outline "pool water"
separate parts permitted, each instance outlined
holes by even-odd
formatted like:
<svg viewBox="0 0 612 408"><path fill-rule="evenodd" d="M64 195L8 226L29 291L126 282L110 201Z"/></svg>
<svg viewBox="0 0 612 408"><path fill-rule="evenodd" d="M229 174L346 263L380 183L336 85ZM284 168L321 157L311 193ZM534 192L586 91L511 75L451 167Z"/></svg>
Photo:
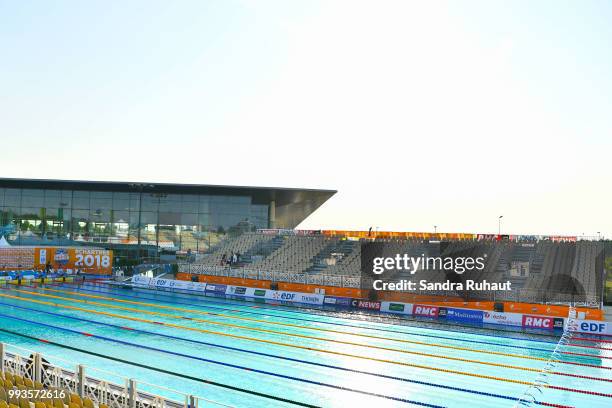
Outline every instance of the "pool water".
<svg viewBox="0 0 612 408"><path fill-rule="evenodd" d="M125 288L98 283L10 287L0 289L0 329L0 341L70 360L149 383L156 384L236 407L280 407L306 405L326 407L373 407L408 406L454 407L512 407L539 376L558 342L558 337L434 325L414 321L396 325L391 322L353 313L333 313L220 298ZM612 407L612 343L578 336L560 348L560 360L545 378L547 386L533 393L538 402L532 406ZM60 366L66 363L51 357L49 361ZM87 353L111 356L112 360ZM55 344L40 342L41 338Z"/></svg>

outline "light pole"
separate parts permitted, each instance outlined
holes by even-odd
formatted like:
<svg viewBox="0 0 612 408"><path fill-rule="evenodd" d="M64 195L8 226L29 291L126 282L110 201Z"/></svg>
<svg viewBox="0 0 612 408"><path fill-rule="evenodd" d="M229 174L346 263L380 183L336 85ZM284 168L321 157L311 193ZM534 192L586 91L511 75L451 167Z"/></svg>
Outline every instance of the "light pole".
<svg viewBox="0 0 612 408"><path fill-rule="evenodd" d="M437 225L434 225L434 234L437 234Z"/></svg>
<svg viewBox="0 0 612 408"><path fill-rule="evenodd" d="M500 215L498 218L498 235L501 235L501 220L503 217L503 215Z"/></svg>

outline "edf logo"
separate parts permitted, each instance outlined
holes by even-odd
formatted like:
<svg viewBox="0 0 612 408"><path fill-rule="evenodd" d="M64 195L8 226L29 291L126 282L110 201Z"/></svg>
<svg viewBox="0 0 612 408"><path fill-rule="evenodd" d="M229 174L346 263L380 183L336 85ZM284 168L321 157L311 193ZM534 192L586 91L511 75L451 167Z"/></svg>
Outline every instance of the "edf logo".
<svg viewBox="0 0 612 408"><path fill-rule="evenodd" d="M581 331L585 332L594 333L605 333L606 329L606 323L583 322L582 322L580 326Z"/></svg>
<svg viewBox="0 0 612 408"><path fill-rule="evenodd" d="M281 293L281 299L284 300L293 300L295 298L295 294L293 293Z"/></svg>

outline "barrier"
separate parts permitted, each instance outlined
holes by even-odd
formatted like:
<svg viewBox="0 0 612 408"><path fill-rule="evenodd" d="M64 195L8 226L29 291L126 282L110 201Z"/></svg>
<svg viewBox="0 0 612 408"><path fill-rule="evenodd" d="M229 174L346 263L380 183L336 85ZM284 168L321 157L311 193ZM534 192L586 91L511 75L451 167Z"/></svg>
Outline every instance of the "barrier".
<svg viewBox="0 0 612 408"><path fill-rule="evenodd" d="M329 305L376 311L395 314L411 315L459 323L478 324L486 323L535 329L554 330L563 328L565 319L558 317L513 313L495 312L465 308L446 307L428 304L414 304L401 302L381 301L371 301L364 299L352 298L282 290L273 290L257 287L198 282L153 278L137 275L132 278L132 283L139 286L150 286L158 288L165 288L194 291L202 293L207 292L242 297L247 299L317 305ZM609 330L608 325L596 326L602 322L585 320L584 322L592 322L593 326L587 326L582 333L607 334ZM596 330L605 330L607 333L600 333ZM591 331L586 329L593 327Z"/></svg>
<svg viewBox="0 0 612 408"><path fill-rule="evenodd" d="M444 319L450 321L466 323L475 324L481 324L483 321L483 311L479 310L464 309L448 308L440 307L438 313L438 319Z"/></svg>
<svg viewBox="0 0 612 408"><path fill-rule="evenodd" d="M195 282L180 280L175 280L160 278L153 278L140 275L134 275L131 280L132 284L139 286L155 287L161 289L165 288L170 289L182 290L200 292L204 293L206 290L206 283L200 282Z"/></svg>
<svg viewBox="0 0 612 408"><path fill-rule="evenodd" d="M219 294L225 294L227 289L227 285L217 284L206 284L206 292L211 292Z"/></svg>
<svg viewBox="0 0 612 408"><path fill-rule="evenodd" d="M512 326L519 326L519 327L523 325L523 315L518 313L489 312L487 310L483 315L483 323L488 324L492 324Z"/></svg>
<svg viewBox="0 0 612 408"><path fill-rule="evenodd" d="M323 304L344 307L351 307L353 299L352 298L344 297L329 296L325 296Z"/></svg>
<svg viewBox="0 0 612 408"><path fill-rule="evenodd" d="M608 322L597 321L589 320L576 320L576 328L574 331L581 333L584 333L598 335L612 336L612 323Z"/></svg>
<svg viewBox="0 0 612 408"><path fill-rule="evenodd" d="M409 315L413 314L413 304L394 302L389 302L385 301L381 303L380 311L385 312L399 314Z"/></svg>

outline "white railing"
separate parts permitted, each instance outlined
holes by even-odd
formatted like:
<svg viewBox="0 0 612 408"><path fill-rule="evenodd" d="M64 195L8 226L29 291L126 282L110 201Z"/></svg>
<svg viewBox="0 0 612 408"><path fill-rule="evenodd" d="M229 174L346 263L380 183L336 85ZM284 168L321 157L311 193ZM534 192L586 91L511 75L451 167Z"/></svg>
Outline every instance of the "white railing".
<svg viewBox="0 0 612 408"><path fill-rule="evenodd" d="M244 279L267 280L275 282L286 282L340 287L357 288L361 287L361 279L360 275L311 274L294 272L282 272L254 270L245 268L235 268L216 266L210 266L199 264L179 264L179 272L194 274L203 274L215 276L230 277Z"/></svg>
<svg viewBox="0 0 612 408"><path fill-rule="evenodd" d="M161 386L131 379L108 371L75 363L69 360L47 354L43 356L35 351L4 343L0 343L0 370L42 383L45 388L61 389L84 398L89 398L97 406L103 404L110 408L196 408L200 406L223 407L231 406ZM151 392L150 389L159 390L159 393ZM53 360L55 364L48 362L47 358Z"/></svg>

